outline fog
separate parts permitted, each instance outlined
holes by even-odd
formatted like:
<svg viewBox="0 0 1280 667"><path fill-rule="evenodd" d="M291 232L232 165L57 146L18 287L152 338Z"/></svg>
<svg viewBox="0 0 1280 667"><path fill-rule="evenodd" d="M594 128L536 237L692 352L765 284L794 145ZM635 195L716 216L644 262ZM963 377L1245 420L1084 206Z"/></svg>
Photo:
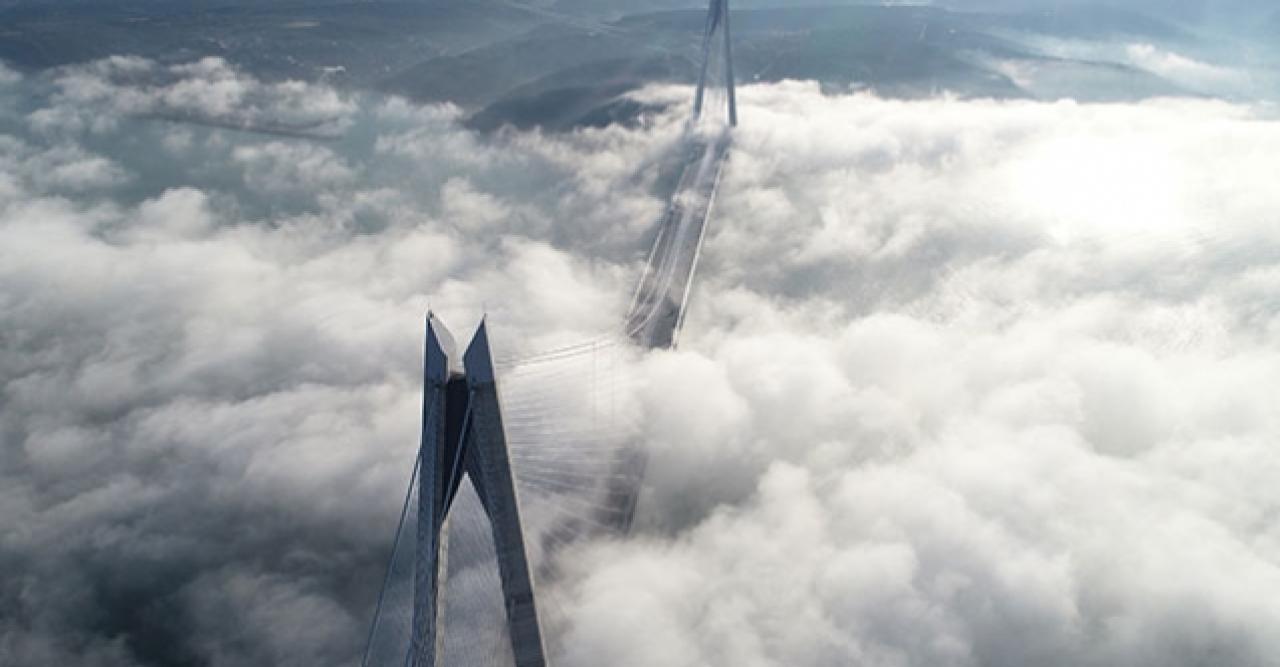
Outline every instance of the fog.
<svg viewBox="0 0 1280 667"><path fill-rule="evenodd" d="M651 461L635 535L580 544L562 563L558 665L1270 665L1280 653L1280 493L1276 493L1280 338L1279 118L1265 98L1233 88L1256 71L1201 61L1167 46L1125 41L1097 46L1209 93L1108 102L932 96L912 100L794 80L742 86L735 145L724 175L679 349L622 362ZM430 306L462 336L486 313L500 354L518 357L615 332L646 253L692 90L658 83L627 94L644 112L632 123L564 130L468 130L469 110L308 81L266 79L225 58L164 61L126 55L37 73L0 67L0 576L0 663L20 665L339 665L359 660L418 437L422 317Z"/></svg>

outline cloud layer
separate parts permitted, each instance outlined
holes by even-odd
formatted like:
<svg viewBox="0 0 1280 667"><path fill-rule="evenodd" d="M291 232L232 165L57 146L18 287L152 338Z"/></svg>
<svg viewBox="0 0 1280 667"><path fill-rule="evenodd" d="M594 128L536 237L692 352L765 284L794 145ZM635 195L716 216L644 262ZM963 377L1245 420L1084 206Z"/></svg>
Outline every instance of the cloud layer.
<svg viewBox="0 0 1280 667"><path fill-rule="evenodd" d="M659 538L602 547L585 557L568 664L792 665L1271 664L1280 651L1275 639L1280 609L1266 593L1280 584L1272 477L1280 461L1271 450L1280 422L1270 403L1280 371L1276 207L1264 176L1275 169L1280 125L1252 110L1210 102L1160 101L1136 106L935 101L897 102L864 97L823 97L810 85L792 84L744 91L744 118L719 207L683 352L651 361L652 521Z"/></svg>
<svg viewBox="0 0 1280 667"><path fill-rule="evenodd" d="M558 144L527 136L487 144L461 129L455 108L412 108L400 102L340 99L354 123L349 144L313 142L140 117L176 88L193 90L222 81L224 66L188 68L167 89L136 81L104 98L67 97L67 80L85 89L109 85L111 62L61 72L44 98L45 81L8 80L4 93L35 108L6 109L0 189L3 373L3 571L0 662L16 664L350 664L361 648L417 438L422 315L429 303L461 322L475 322L486 305L509 354L576 341L605 329L621 316L629 262L594 264L559 247L585 233L560 219L605 226L587 245L626 255L645 223L604 212L631 207L650 218L658 203L628 181L635 167L609 154L615 144L658 154L653 137L604 132ZM246 100L262 98L265 85L237 72ZM298 106L328 108L335 92L325 89ZM48 123L50 117L92 117L93 123ZM598 153L595 171L577 171Z"/></svg>
<svg viewBox="0 0 1280 667"><path fill-rule="evenodd" d="M1280 590L1275 395L1280 389L1280 237L1271 178L1280 166L1280 125L1265 107L1167 99L1133 105L934 100L910 102L821 94L815 84L786 83L741 90L742 124L720 194L680 352L655 354L626 369L653 457L637 537L582 545L564 562L558 665L1270 665L1280 653ZM678 136L687 90L653 87L638 96L677 106L640 124L552 136L507 131L484 139L461 128L459 110L259 81L218 60L175 66L117 59L31 79L0 69L0 519L0 662L18 664L349 664L358 659L416 440L421 317L429 303L461 332L487 309L501 349L515 356L595 337L618 322L661 202L651 193ZM301 119L336 129L332 140L279 136Z"/></svg>

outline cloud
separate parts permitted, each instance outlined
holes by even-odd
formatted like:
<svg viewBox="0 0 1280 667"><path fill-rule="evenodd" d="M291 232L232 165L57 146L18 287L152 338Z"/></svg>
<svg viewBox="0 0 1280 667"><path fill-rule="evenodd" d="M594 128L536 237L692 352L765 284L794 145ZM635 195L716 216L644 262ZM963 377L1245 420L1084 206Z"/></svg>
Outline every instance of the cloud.
<svg viewBox="0 0 1280 667"><path fill-rule="evenodd" d="M1159 101L1138 105L960 101L895 102L866 96L826 97L807 84L744 89L740 128L681 352L650 360L646 406L655 451L648 502L651 538L599 546L578 562L579 596L571 615L566 664L652 665L650 647L662 643L662 664L720 665L867 664L877 665L1102 664L1266 664L1280 649L1273 640L1280 609L1264 594L1280 583L1274 536L1265 519L1279 500L1265 480L1236 466L1273 470L1278 461L1266 452L1279 424L1267 406L1280 365L1275 304L1277 241L1263 195L1278 140L1274 122L1250 109L1213 102ZM1250 288L1263 275L1270 297Z"/></svg>
<svg viewBox="0 0 1280 667"><path fill-rule="evenodd" d="M1128 57L1135 65L1176 82L1186 85L1193 89L1212 92L1233 92L1247 89L1251 81L1245 72L1201 62L1174 52L1163 50L1151 44L1145 43L1135 43L1127 46L1125 50Z"/></svg>
<svg viewBox="0 0 1280 667"><path fill-rule="evenodd" d="M586 541L565 552L548 590L557 665L1121 665L1266 664L1280 651L1274 449L1280 241L1274 222L1280 127L1264 108L1200 99L1107 104L881 99L868 95L823 95L816 84L788 82L741 89L742 123L722 186L680 350L633 360L605 344L561 363L508 370L512 414L560 409L561 424L618 423L639 429L652 452L638 533L631 539ZM361 651L417 438L422 315L429 302L462 336L487 308L501 355L518 356L599 337L618 323L660 205L658 175L678 146L681 106L639 124L556 135L510 131L484 137L462 129L459 109L262 83L220 60L168 66L137 59L116 59L14 82L33 104L0 112L0 291L0 523L0 604L0 662L19 664L351 664ZM313 119L348 131L336 142L236 131L247 120ZM547 442L523 441L525 479L549 483L535 456ZM688 90L656 86L637 96L683 103ZM482 574L469 570L457 582L483 590Z"/></svg>
<svg viewBox="0 0 1280 667"><path fill-rule="evenodd" d="M379 154L373 144L413 132L432 111L377 126L366 145L341 154L331 146L221 129L256 106L247 95L196 125L134 117L160 96L148 88L137 107L118 81L123 72L153 74L155 63L124 61L61 71L51 97L29 88L35 111L3 119L9 128L33 118L115 116L112 122L51 130L35 122L29 135L4 138L0 198L0 259L3 401L3 523L21 528L0 537L0 567L6 570L0 663L170 664L192 660L214 664L350 663L361 649L416 440L422 316L429 302L463 323L478 320L483 303L502 328L508 355L592 336L620 319L627 267L593 263L558 247L549 222L519 233L470 233L481 211L493 212L492 224L513 226L501 213L550 222L567 215L550 193L500 189L512 146L479 142L451 120L438 124L437 133L474 146L462 163L424 157L437 176L410 157ZM521 164L549 183L602 138L585 137L553 161L535 150L519 150ZM94 170L61 166L95 163L90 145L110 151L110 179L88 179ZM174 91L206 80L209 68L175 69ZM604 210L613 190L579 196L574 208ZM393 113L404 103L368 103L362 121ZM616 188L619 193L658 207L640 188ZM67 96L65 81L102 95Z"/></svg>
<svg viewBox="0 0 1280 667"><path fill-rule="evenodd" d="M23 77L20 73L12 69L3 63L0 63L0 85L9 86L16 84L22 81Z"/></svg>
<svg viewBox="0 0 1280 667"><path fill-rule="evenodd" d="M41 131L93 129L99 132L110 130L116 115L146 115L177 120L210 123L269 133L336 136L348 128L357 106L350 98L329 87L295 80L268 83L236 68L220 57L206 57L195 62L165 66L138 56L114 56L87 64L66 67L54 78L57 104L37 110L29 118L33 127Z"/></svg>
<svg viewBox="0 0 1280 667"><path fill-rule="evenodd" d="M259 146L239 146L232 152L232 159L245 168L245 185L250 188L276 193L297 190L312 193L350 184L355 175L341 158L325 147L275 141Z"/></svg>
<svg viewBox="0 0 1280 667"><path fill-rule="evenodd" d="M4 136L0 145L0 159L6 162L6 171L12 174L21 174L24 181L40 192L64 192L68 193L106 188L121 185L128 181L128 174L114 161L103 155L92 153L77 145L69 143L38 147L11 136Z"/></svg>

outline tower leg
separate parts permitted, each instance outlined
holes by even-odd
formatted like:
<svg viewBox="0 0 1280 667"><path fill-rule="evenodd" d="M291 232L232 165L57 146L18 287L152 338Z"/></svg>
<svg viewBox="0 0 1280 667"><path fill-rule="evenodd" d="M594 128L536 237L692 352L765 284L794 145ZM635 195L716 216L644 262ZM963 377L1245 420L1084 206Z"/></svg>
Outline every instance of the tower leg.
<svg viewBox="0 0 1280 667"><path fill-rule="evenodd" d="M709 15L702 47L702 60L697 88L696 88L693 112L693 119L700 118L702 110L707 76L711 51L711 46L715 17Z"/></svg>
<svg viewBox="0 0 1280 667"><path fill-rule="evenodd" d="M449 520L447 516L435 530L434 549L429 546L420 552L419 567L416 574L418 595L415 599L414 627L413 639L405 667L438 667L442 664L444 637L442 631L445 608L445 597L439 594L446 588L448 573L448 546Z"/></svg>
<svg viewBox="0 0 1280 667"><path fill-rule="evenodd" d="M728 104L728 118L730 126L737 126L736 94L733 68L729 17L728 0L711 0L706 25L702 47L702 60L693 108L693 119L700 118L703 110L708 72L715 37L718 28L722 36Z"/></svg>
<svg viewBox="0 0 1280 667"><path fill-rule="evenodd" d="M432 316L428 316L424 363L423 429L420 450L417 541L414 588L414 600L411 642L406 663L407 667L436 667L440 662L443 636L440 632L443 603L440 595L447 573L447 513L452 494L450 488L452 463L458 455L461 442L450 442L448 425L450 412L449 397L450 358L454 355L453 343L448 331Z"/></svg>
<svg viewBox="0 0 1280 667"><path fill-rule="evenodd" d="M546 667L546 657L534 591L534 584L523 534L518 495L508 453L506 437L485 327L482 323L464 358L471 395L472 416L468 452L468 470L490 520L497 558L509 631L516 667Z"/></svg>
<svg viewBox="0 0 1280 667"><path fill-rule="evenodd" d="M728 0L720 0L722 14L721 18L723 37L723 44L726 72L726 83L728 102L728 112L730 127L736 127L737 123L736 95L731 42L731 37L729 17Z"/></svg>

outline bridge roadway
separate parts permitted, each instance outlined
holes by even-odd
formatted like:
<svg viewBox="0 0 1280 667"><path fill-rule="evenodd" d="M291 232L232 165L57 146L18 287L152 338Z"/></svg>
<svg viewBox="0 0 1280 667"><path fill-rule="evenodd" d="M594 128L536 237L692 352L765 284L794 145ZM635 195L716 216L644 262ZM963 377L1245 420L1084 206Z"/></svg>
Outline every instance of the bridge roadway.
<svg viewBox="0 0 1280 667"><path fill-rule="evenodd" d="M723 165L729 149L731 135L728 127L700 137L696 132L691 133L688 160L660 223L655 241L626 317L625 332L636 343L648 349L669 348L675 347L684 316L695 270Z"/></svg>
<svg viewBox="0 0 1280 667"><path fill-rule="evenodd" d="M731 143L731 128L727 126L708 132L691 127L687 137L686 161L674 192L660 221L654 243L625 320L625 333L638 345L646 349L674 349L684 319L696 267L721 174ZM610 483L599 521L624 535L631 530L649 459L642 443L635 443L624 451Z"/></svg>

